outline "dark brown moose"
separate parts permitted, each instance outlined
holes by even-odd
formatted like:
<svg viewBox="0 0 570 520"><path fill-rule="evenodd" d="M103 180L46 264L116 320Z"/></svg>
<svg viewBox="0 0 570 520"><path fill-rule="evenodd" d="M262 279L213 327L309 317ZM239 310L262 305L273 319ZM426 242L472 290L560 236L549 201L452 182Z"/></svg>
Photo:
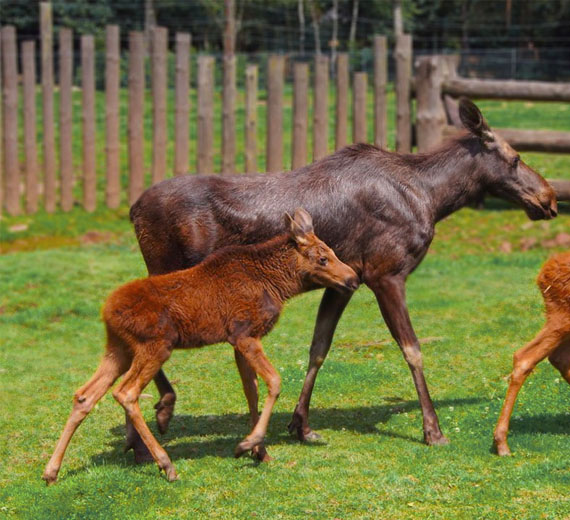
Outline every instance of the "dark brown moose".
<svg viewBox="0 0 570 520"><path fill-rule="evenodd" d="M236 448L235 455L239 456L251 449L260 460L268 460L263 442L273 406L280 392L280 377L265 355L260 341L274 326L286 300L299 293L322 285L346 293L354 291L358 286L359 280L354 270L340 261L329 247L315 236L310 214L298 208L293 219L288 217L290 231L261 244L228 247L211 256L202 263L187 270L133 281L120 287L111 294L102 310L107 333L106 351L103 360L92 378L75 393L73 409L43 476L48 484L55 481L66 449L74 432L93 407L120 375L126 372L123 380L113 392L113 396L124 408L128 417L154 459L170 481L178 478L173 464L144 421L138 402L141 392L171 355L173 349L192 348L226 341L233 345L236 359L250 411L253 430ZM258 415L257 373L269 388L262 414Z"/></svg>
<svg viewBox="0 0 570 520"><path fill-rule="evenodd" d="M532 220L553 218L557 213L556 199L551 187L540 175L522 161L516 151L489 128L478 108L464 98L460 103L460 117L467 131L432 152L419 154L403 154L388 152L366 144L349 146L312 164L290 172L247 176L181 176L167 180L148 189L131 208L131 217L149 274L156 275L195 265L217 249L229 244L246 244L260 242L283 230L282 214L302 205L313 216L316 233L333 248L340 259L351 266L375 294L385 321L409 365L423 414L424 439L429 444L442 444L447 442L440 429L424 376L421 351L409 317L405 296L406 277L421 263L432 240L436 223L453 212L480 199L483 193L488 192L521 206ZM289 427L302 440L318 437L309 427L308 416L310 399L317 374L328 353L336 326L351 295L327 288L320 306L311 346L308 373ZM172 415L175 395L163 372L159 371L154 379L162 396L156 407L159 429L164 432ZM144 449L132 428L128 429L127 446L134 447L137 460L144 460Z"/></svg>
<svg viewBox="0 0 570 520"><path fill-rule="evenodd" d="M538 276L537 283L545 303L546 323L533 340L515 352L512 372L506 398L494 434L494 441L498 454L502 456L511 454L507 441L507 436L510 418L517 395L525 380L539 362L547 357L553 366L558 369L565 380L570 384L570 321L569 316L570 310L570 252L554 255L543 266Z"/></svg>

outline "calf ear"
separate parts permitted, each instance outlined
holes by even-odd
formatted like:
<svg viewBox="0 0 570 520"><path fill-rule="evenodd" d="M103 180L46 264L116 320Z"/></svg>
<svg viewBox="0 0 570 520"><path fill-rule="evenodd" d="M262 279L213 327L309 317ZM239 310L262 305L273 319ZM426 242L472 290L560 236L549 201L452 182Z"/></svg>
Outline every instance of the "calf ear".
<svg viewBox="0 0 570 520"><path fill-rule="evenodd" d="M472 133L484 141L493 141L494 139L492 132L478 107L470 100L462 97L459 101L459 116L465 128Z"/></svg>
<svg viewBox="0 0 570 520"><path fill-rule="evenodd" d="M313 227L312 218L308 212L302 208L297 208L293 218L287 213L287 217L289 224L289 228L291 236L297 243L302 245L307 243L307 239L306 235L313 232Z"/></svg>

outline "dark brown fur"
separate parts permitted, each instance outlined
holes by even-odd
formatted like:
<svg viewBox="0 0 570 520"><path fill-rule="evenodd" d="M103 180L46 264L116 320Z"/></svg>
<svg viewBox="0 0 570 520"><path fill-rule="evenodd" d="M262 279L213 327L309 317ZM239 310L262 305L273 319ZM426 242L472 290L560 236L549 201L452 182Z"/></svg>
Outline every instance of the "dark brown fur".
<svg viewBox="0 0 570 520"><path fill-rule="evenodd" d="M406 306L405 281L423 259L434 235L436 222L453 212L480 199L483 193L488 192L516 203L533 219L548 219L556 216L556 202L553 190L542 177L522 161L506 142L490 130L476 106L465 100L461 102L460 113L467 131L434 151L417 155L393 153L363 144L350 146L310 165L291 172L250 176L180 176L160 183L147 190L131 208L131 217L149 274L160 274L194 265L224 245L257 243L283 230L282 213L299 206L306 208L313 217L317 234L334 249L340 259L352 267L375 294L384 319L409 365L422 409L425 441L430 444L445 443L424 377L421 352ZM318 371L328 353L336 325L351 297L327 289L321 302L311 348L308 373L289 428L303 440L316 437L308 422L309 404ZM162 431L167 427L175 396L162 370L155 379L161 394L158 421ZM140 459L136 439L129 435L129 443L135 447L135 457Z"/></svg>
<svg viewBox="0 0 570 520"><path fill-rule="evenodd" d="M43 476L47 483L55 482L67 446L74 432L86 415L120 375L126 372L124 379L113 393L114 398L124 407L128 417L154 459L170 481L177 478L175 469L166 452L152 435L141 414L138 403L140 393L175 349L194 348L226 341L233 345L250 411L253 430L236 448L236 457L251 449L260 460L268 460L263 442L272 407L280 392L280 377L264 354L260 341L275 325L285 301L295 295L320 285L353 292L358 287L358 277L352 269L338 260L334 252L314 235L310 217L304 210L297 210L294 220L290 221L290 232L258 245L230 247L216 253L200 264L190 269L130 282L115 290L108 299L103 309L103 318L107 332L106 354L92 379L75 393L73 410ZM257 411L257 390L256 375L261 376L269 389L266 404L260 416Z"/></svg>
<svg viewBox="0 0 570 520"><path fill-rule="evenodd" d="M546 314L546 323L533 340L514 353L513 368L504 405L494 433L495 446L499 455L511 455L507 440L510 418L517 395L525 380L539 362L547 357L553 366L558 369L565 380L570 384L570 252L555 255L544 264L538 276L537 283L544 301Z"/></svg>

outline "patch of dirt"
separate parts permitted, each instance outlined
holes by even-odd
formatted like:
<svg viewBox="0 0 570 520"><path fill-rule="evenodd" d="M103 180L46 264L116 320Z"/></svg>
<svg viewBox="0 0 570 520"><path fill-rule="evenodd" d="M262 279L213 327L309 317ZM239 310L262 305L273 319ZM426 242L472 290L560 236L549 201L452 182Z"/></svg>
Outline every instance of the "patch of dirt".
<svg viewBox="0 0 570 520"><path fill-rule="evenodd" d="M80 243L83 245L95 244L100 243L106 243L111 242L114 236L111 232L102 232L94 230L90 230L80 237Z"/></svg>
<svg viewBox="0 0 570 520"><path fill-rule="evenodd" d="M562 233L557 234L555 238L541 242L542 247L546 248L565 247L570 247L570 234L564 232L560 232Z"/></svg>

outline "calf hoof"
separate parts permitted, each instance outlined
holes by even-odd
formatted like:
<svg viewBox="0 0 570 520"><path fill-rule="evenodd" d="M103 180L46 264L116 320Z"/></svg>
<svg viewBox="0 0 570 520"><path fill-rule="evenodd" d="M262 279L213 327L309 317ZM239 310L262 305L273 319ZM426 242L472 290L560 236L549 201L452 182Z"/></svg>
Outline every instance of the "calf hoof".
<svg viewBox="0 0 570 520"><path fill-rule="evenodd" d="M498 455L502 457L504 456L508 456L512 455L511 451L508 446L506 442L503 442L499 443L495 442L495 447L497 454Z"/></svg>
<svg viewBox="0 0 570 520"><path fill-rule="evenodd" d="M158 429L161 434L165 434L168 429L169 423L173 415L175 400L175 396L172 394L165 394L155 405L156 415L155 413Z"/></svg>
<svg viewBox="0 0 570 520"><path fill-rule="evenodd" d="M173 465L169 466L171 467L165 468L165 472L167 480L171 482L178 480L179 478Z"/></svg>
<svg viewBox="0 0 570 520"><path fill-rule="evenodd" d="M424 439L425 443L429 446L447 445L450 441L440 432L433 434L427 434L429 433L424 434Z"/></svg>
<svg viewBox="0 0 570 520"><path fill-rule="evenodd" d="M47 486L54 484L57 480L57 478L58 472L53 470L48 470L46 469L43 474L42 478L46 483Z"/></svg>
<svg viewBox="0 0 570 520"><path fill-rule="evenodd" d="M243 454L252 450L263 442L263 437L259 438L255 437L246 438L236 446L234 453L235 457L238 458L242 456Z"/></svg>
<svg viewBox="0 0 570 520"><path fill-rule="evenodd" d="M305 422L301 416L296 410L293 415L292 419L288 426L288 430L291 435L296 435L298 439L302 442L310 442L319 441L323 439L320 435L309 428L308 425L304 425L306 421Z"/></svg>

